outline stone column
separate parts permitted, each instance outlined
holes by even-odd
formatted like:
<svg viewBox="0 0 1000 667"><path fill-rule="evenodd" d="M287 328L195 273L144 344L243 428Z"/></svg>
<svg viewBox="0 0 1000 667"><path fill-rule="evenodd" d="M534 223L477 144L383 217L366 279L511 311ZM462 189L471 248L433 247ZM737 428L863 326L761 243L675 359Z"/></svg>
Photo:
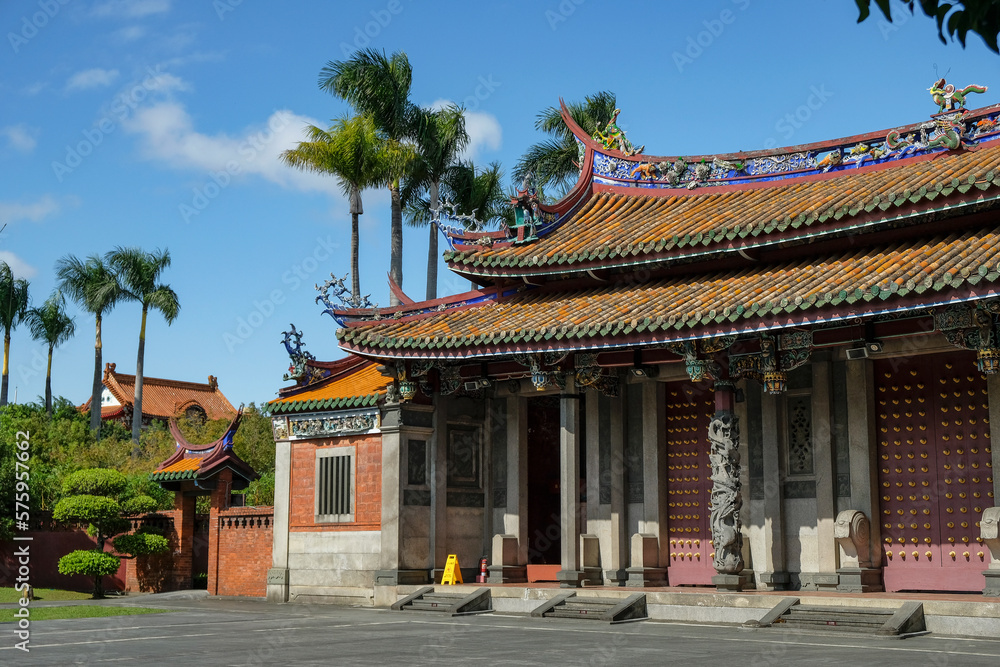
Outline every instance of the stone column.
<svg viewBox="0 0 1000 667"><path fill-rule="evenodd" d="M734 388L732 382L719 380L715 386L715 403L716 411L709 425L710 460L712 471L711 511L710 520L713 548L715 554L713 564L718 574L712 577L712 581L720 591L741 591L747 586L747 577L742 574L744 568L741 512L743 503L741 480L742 474L739 449L739 424L734 412Z"/></svg>
<svg viewBox="0 0 1000 667"><path fill-rule="evenodd" d="M604 569L603 575L610 586L621 586L627 577L626 564L628 557L626 538L626 523L624 493L624 393L608 398L595 390L587 397L598 404L586 409L587 443L586 449L587 469L587 532L599 535L601 542L601 556ZM607 451L606 468L601 466L601 448ZM610 491L610 497L601 498L602 486Z"/></svg>
<svg viewBox="0 0 1000 667"><path fill-rule="evenodd" d="M566 388L560 399L560 510L561 532L561 570L556 574L562 588L573 588L581 586L585 576L580 566L580 504L579 500L580 440L580 399L572 375L566 378Z"/></svg>
<svg viewBox="0 0 1000 667"><path fill-rule="evenodd" d="M666 567L669 560L668 535L666 437L666 386L656 381L647 381L640 384L629 386L630 391L638 393L643 406L642 437L643 469L643 514L638 526L638 533L631 537L631 551L628 586L647 586L666 585Z"/></svg>
<svg viewBox="0 0 1000 667"><path fill-rule="evenodd" d="M429 566L432 582L438 582L442 578L448 554L447 535L447 445L447 430L449 401L447 397L437 393L434 398L435 406L432 422L433 434L430 441L431 453L430 529Z"/></svg>
<svg viewBox="0 0 1000 667"><path fill-rule="evenodd" d="M776 396L763 392L761 396L762 448L764 498L762 502L763 508L763 529L762 534L764 546L761 562L757 564L756 582L758 590L785 590L789 581L789 576L785 569L783 510L783 501L781 483L781 464L779 435L781 431L779 405Z"/></svg>
<svg viewBox="0 0 1000 667"><path fill-rule="evenodd" d="M837 574L839 550L835 537L836 511L836 474L832 422L832 393L831 366L829 360L823 359L812 362L812 390L811 401L817 516L818 573L802 573L803 589L810 590L834 589L840 582Z"/></svg>
<svg viewBox="0 0 1000 667"><path fill-rule="evenodd" d="M848 434L851 487L851 509L862 512L868 519L869 529L868 542L871 562L870 566L840 568L838 590L853 591L882 591L880 564L881 554L880 516L877 469L877 441L874 408L874 379L872 362L868 360L853 360L846 363L848 407Z"/></svg>
<svg viewBox="0 0 1000 667"><path fill-rule="evenodd" d="M287 440L278 440L276 444L274 505L273 526L272 567L268 570L267 577L266 595L269 602L287 602L289 598L289 571L288 567L289 539L291 458L291 443Z"/></svg>

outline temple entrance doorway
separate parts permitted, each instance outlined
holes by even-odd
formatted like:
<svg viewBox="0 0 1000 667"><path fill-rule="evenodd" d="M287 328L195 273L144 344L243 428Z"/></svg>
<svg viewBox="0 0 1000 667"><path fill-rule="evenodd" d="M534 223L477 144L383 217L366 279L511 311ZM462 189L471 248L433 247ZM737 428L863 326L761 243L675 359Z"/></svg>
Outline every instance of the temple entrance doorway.
<svg viewBox="0 0 1000 667"><path fill-rule="evenodd" d="M711 468L709 457L708 429L714 410L714 394L708 386L684 382L667 383L667 459L669 555L668 580L670 585L711 585L711 578L716 573L713 566L714 551L711 542L710 521Z"/></svg>
<svg viewBox="0 0 1000 667"><path fill-rule="evenodd" d="M882 548L885 590L980 591L983 587L983 573L989 558L978 529L983 509L994 504L986 377L976 369L975 353L961 351L948 353L874 361Z"/></svg>
<svg viewBox="0 0 1000 667"><path fill-rule="evenodd" d="M527 399L528 507L528 581L555 581L560 567L561 528L560 495L560 407L558 396L542 396Z"/></svg>

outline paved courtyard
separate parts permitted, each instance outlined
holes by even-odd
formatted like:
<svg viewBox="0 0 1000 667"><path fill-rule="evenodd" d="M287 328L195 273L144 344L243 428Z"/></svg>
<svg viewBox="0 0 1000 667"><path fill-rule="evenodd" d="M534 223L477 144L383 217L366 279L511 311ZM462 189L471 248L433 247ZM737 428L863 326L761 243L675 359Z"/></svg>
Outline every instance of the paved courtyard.
<svg viewBox="0 0 1000 667"><path fill-rule="evenodd" d="M539 619L493 614L448 619L432 614L313 605L273 605L254 600L173 598L149 595L110 603L174 609L172 614L36 622L31 625L31 654L13 650L13 627L4 633L9 639L0 650L0 664L60 665L140 662L155 665L261 665L284 664L345 665L618 665L707 664L720 661L739 663L740 667L797 664L845 664L967 666L1000 664L1000 639L965 639L925 636L898 641L825 633L794 634L780 631L744 631L728 626L687 625L646 622L610 626L592 621Z"/></svg>

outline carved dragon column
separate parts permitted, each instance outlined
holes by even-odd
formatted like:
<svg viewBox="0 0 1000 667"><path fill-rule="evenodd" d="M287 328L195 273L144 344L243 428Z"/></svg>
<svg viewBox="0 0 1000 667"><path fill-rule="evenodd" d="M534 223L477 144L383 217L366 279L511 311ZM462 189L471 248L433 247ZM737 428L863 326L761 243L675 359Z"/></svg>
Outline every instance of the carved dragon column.
<svg viewBox="0 0 1000 667"><path fill-rule="evenodd" d="M739 430L738 419L734 412L734 384L727 380L717 380L715 384L716 411L709 425L710 459L712 471L711 511L710 518L714 555L713 565L718 573L711 580L720 591L741 591L747 586L748 578L742 573L744 569L742 524L740 514L743 503L739 446Z"/></svg>

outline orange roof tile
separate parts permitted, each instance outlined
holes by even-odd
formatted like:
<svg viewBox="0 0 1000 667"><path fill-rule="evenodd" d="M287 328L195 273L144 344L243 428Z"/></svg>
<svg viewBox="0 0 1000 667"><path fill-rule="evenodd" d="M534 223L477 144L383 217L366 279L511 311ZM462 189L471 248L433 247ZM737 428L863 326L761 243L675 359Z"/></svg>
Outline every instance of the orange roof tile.
<svg viewBox="0 0 1000 667"><path fill-rule="evenodd" d="M143 415L165 419L183 414L187 408L196 405L204 409L208 419L231 419L237 411L219 389L215 377L209 376L209 383L198 383L172 380L143 376ZM135 375L116 372L114 363L107 363L102 382L122 406L102 406L102 416L112 416L125 407L133 405L135 388ZM88 409L89 401L83 405L83 409Z"/></svg>
<svg viewBox="0 0 1000 667"><path fill-rule="evenodd" d="M372 403L377 396L383 394L391 380L380 373L376 364L368 360L358 359L358 364L349 367L341 374L322 382L318 386L272 401L268 404L273 411L284 412L295 411L309 406L316 409L334 409Z"/></svg>
<svg viewBox="0 0 1000 667"><path fill-rule="evenodd" d="M722 333L750 332L764 326L786 326L922 307L945 300L992 297L1000 282L1000 229L994 228L906 241L772 264L753 264L747 268L703 272L642 282L592 283L588 286L562 287L559 282L475 306L392 320L374 320L338 330L338 336L347 350L384 357L469 357L536 349L584 349L619 345L628 340L656 343Z"/></svg>
<svg viewBox="0 0 1000 667"><path fill-rule="evenodd" d="M915 220L915 215L958 204L987 202L1000 196L1000 140L981 144L976 150L953 151L818 176L762 182L752 187L700 188L686 193L594 185L594 195L571 217L538 241L522 245L460 245L444 255L453 271L478 275L526 274L536 275L640 264L724 252L827 234L862 233L861 224L880 223L899 215Z"/></svg>
<svg viewBox="0 0 1000 667"><path fill-rule="evenodd" d="M156 471L161 473L172 472L177 472L197 470L201 462L201 458L183 458L168 466Z"/></svg>

